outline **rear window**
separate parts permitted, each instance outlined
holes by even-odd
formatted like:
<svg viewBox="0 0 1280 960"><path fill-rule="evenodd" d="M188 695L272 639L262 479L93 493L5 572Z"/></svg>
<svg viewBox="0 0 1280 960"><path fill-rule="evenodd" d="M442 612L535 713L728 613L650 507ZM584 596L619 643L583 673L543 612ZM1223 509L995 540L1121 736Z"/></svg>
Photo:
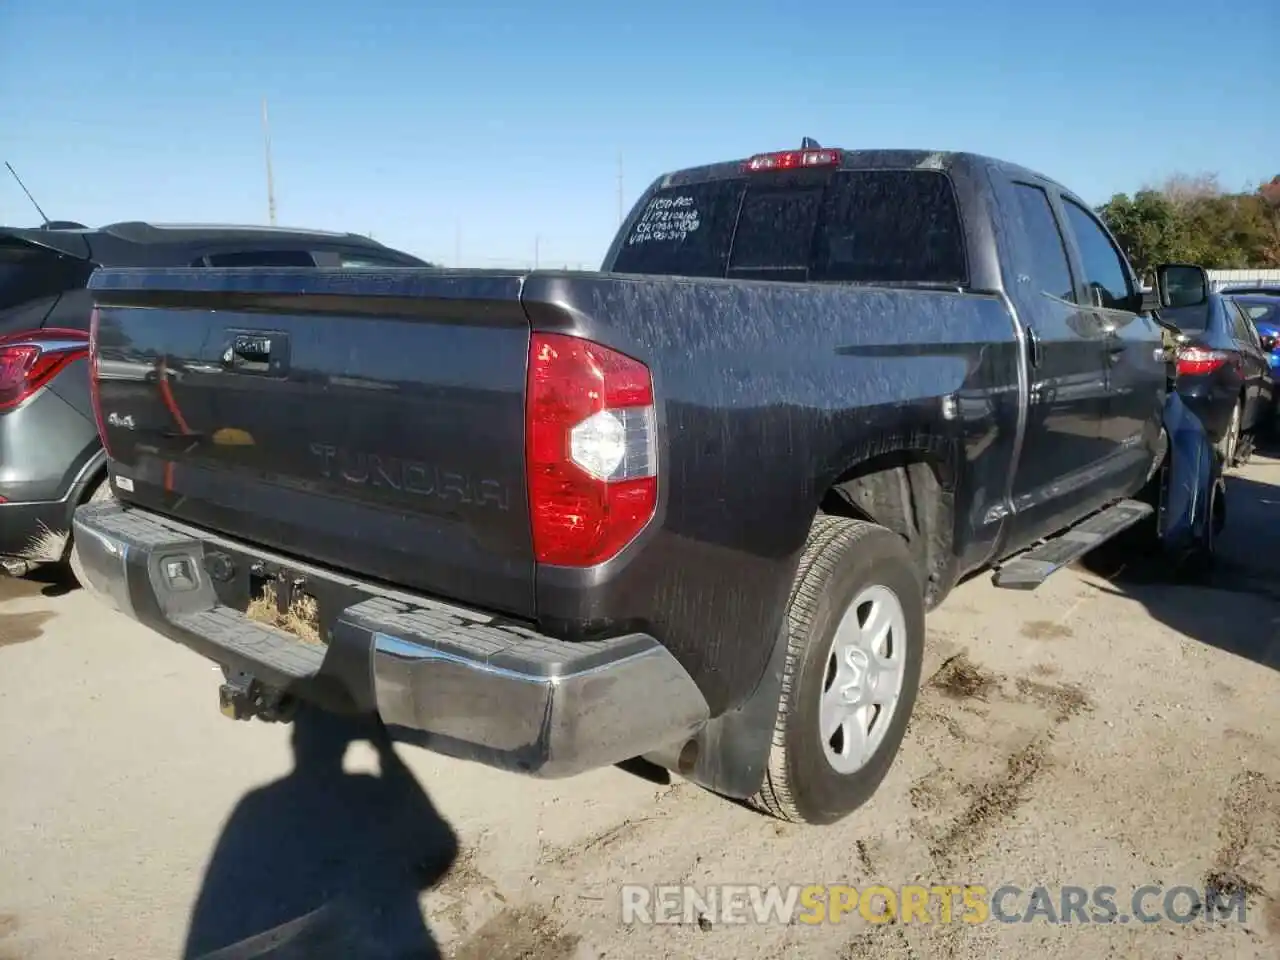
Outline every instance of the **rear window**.
<svg viewBox="0 0 1280 960"><path fill-rule="evenodd" d="M622 243L612 269L622 273L866 283L922 283L960 285L967 283L965 248L959 210L949 177L937 171L863 170L823 175L808 171L756 180L729 179L660 190L650 199Z"/></svg>
<svg viewBox="0 0 1280 960"><path fill-rule="evenodd" d="M369 269L376 268L381 269L407 266L404 262L390 259L386 259L360 254L338 253L338 266L343 269Z"/></svg>
<svg viewBox="0 0 1280 960"><path fill-rule="evenodd" d="M6 311L40 300L50 299L68 291L83 288L93 268L92 264L25 243L0 241L0 311Z"/></svg>
<svg viewBox="0 0 1280 960"><path fill-rule="evenodd" d="M309 251L284 249L280 250L237 251L212 254L203 259L211 267L316 267L315 259ZM196 266L205 265L200 261L196 261Z"/></svg>
<svg viewBox="0 0 1280 960"><path fill-rule="evenodd" d="M1260 286L1227 286L1222 288L1218 292L1225 295L1237 295L1241 294L1248 295L1280 296L1280 287Z"/></svg>
<svg viewBox="0 0 1280 960"><path fill-rule="evenodd" d="M1224 305L1236 339L1244 343L1252 342L1257 338L1253 325L1237 305L1230 301L1225 301Z"/></svg>
<svg viewBox="0 0 1280 960"><path fill-rule="evenodd" d="M1215 311L1214 299L1210 298L1206 303L1193 306L1161 309L1161 315L1178 327L1180 331L1190 336L1198 336L1203 334L1209 329L1211 315L1226 319L1221 300ZM1231 333L1229 323L1227 333Z"/></svg>
<svg viewBox="0 0 1280 960"><path fill-rule="evenodd" d="M1254 301L1237 301L1237 303L1244 312L1255 324L1264 323L1275 325L1280 322L1280 304Z"/></svg>

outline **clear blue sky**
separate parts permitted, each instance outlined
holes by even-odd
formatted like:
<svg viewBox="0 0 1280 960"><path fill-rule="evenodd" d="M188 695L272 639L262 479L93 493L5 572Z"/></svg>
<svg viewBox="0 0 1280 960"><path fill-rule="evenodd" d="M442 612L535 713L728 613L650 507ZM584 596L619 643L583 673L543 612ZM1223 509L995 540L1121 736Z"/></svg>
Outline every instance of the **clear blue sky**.
<svg viewBox="0 0 1280 960"><path fill-rule="evenodd" d="M0 158L11 161L50 216L97 224L124 219L267 222L260 99L269 99L279 222L354 231L451 264L459 228L464 265L532 259L537 241L543 263L597 265L616 226L618 155L623 156L626 203L664 170L798 144L806 134L828 145L970 149L1020 162L1061 180L1094 203L1176 172L1216 171L1230 189L1280 174L1279 2L1238 0L1216 11L1202 0L961 0L951 3L720 0L631 2L449 0L219 0L0 0ZM34 224L37 216L0 167L0 222Z"/></svg>

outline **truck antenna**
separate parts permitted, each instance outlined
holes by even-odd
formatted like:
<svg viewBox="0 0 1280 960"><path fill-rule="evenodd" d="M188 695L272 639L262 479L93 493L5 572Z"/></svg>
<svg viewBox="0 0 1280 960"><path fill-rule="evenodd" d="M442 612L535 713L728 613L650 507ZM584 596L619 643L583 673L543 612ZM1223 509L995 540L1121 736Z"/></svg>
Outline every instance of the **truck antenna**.
<svg viewBox="0 0 1280 960"><path fill-rule="evenodd" d="M262 103L262 122L264 139L266 166L266 179L269 223L272 227L276 225L276 206L271 151L271 142L268 112L267 100L264 96Z"/></svg>
<svg viewBox="0 0 1280 960"><path fill-rule="evenodd" d="M620 227L625 217L624 204L623 156L619 149L617 161L617 195L618 217Z"/></svg>
<svg viewBox="0 0 1280 960"><path fill-rule="evenodd" d="M50 223L48 218L25 185L10 163L6 160L5 165L24 193L39 213L42 221L42 225Z"/></svg>

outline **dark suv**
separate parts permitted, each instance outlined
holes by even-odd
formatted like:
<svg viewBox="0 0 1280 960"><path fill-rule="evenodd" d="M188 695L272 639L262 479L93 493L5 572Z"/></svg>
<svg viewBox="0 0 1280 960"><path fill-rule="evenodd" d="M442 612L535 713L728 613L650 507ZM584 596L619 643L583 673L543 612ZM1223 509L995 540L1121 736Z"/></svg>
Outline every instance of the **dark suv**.
<svg viewBox="0 0 1280 960"><path fill-rule="evenodd" d="M78 574L78 559L70 534L72 513L77 505L96 496L110 496L103 480L105 460L91 406L87 362L91 300L85 284L96 267L196 267L311 266L325 268L424 267L423 261L359 235L267 227L208 225L158 225L130 221L96 229L50 225L33 229L0 227L0 561L14 573L33 563L66 562Z"/></svg>

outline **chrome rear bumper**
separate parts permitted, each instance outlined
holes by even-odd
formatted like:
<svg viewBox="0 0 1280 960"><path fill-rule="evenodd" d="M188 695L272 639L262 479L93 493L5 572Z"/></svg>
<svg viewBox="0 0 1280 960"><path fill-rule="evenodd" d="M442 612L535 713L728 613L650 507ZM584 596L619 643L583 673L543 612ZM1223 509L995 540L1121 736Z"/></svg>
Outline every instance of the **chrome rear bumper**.
<svg viewBox="0 0 1280 960"><path fill-rule="evenodd" d="M706 722L709 709L699 690L675 658L650 635L633 634L592 642L566 642L492 615L416 596L391 592L114 502L84 505L75 512L74 533L90 588L125 614L214 661L302 699L320 699L337 687L354 708L376 710L394 734L436 751L542 777L562 777L629 759L685 740ZM273 563L316 584L356 594L327 625L325 643L305 643L285 631L252 620L222 600L252 563Z"/></svg>

